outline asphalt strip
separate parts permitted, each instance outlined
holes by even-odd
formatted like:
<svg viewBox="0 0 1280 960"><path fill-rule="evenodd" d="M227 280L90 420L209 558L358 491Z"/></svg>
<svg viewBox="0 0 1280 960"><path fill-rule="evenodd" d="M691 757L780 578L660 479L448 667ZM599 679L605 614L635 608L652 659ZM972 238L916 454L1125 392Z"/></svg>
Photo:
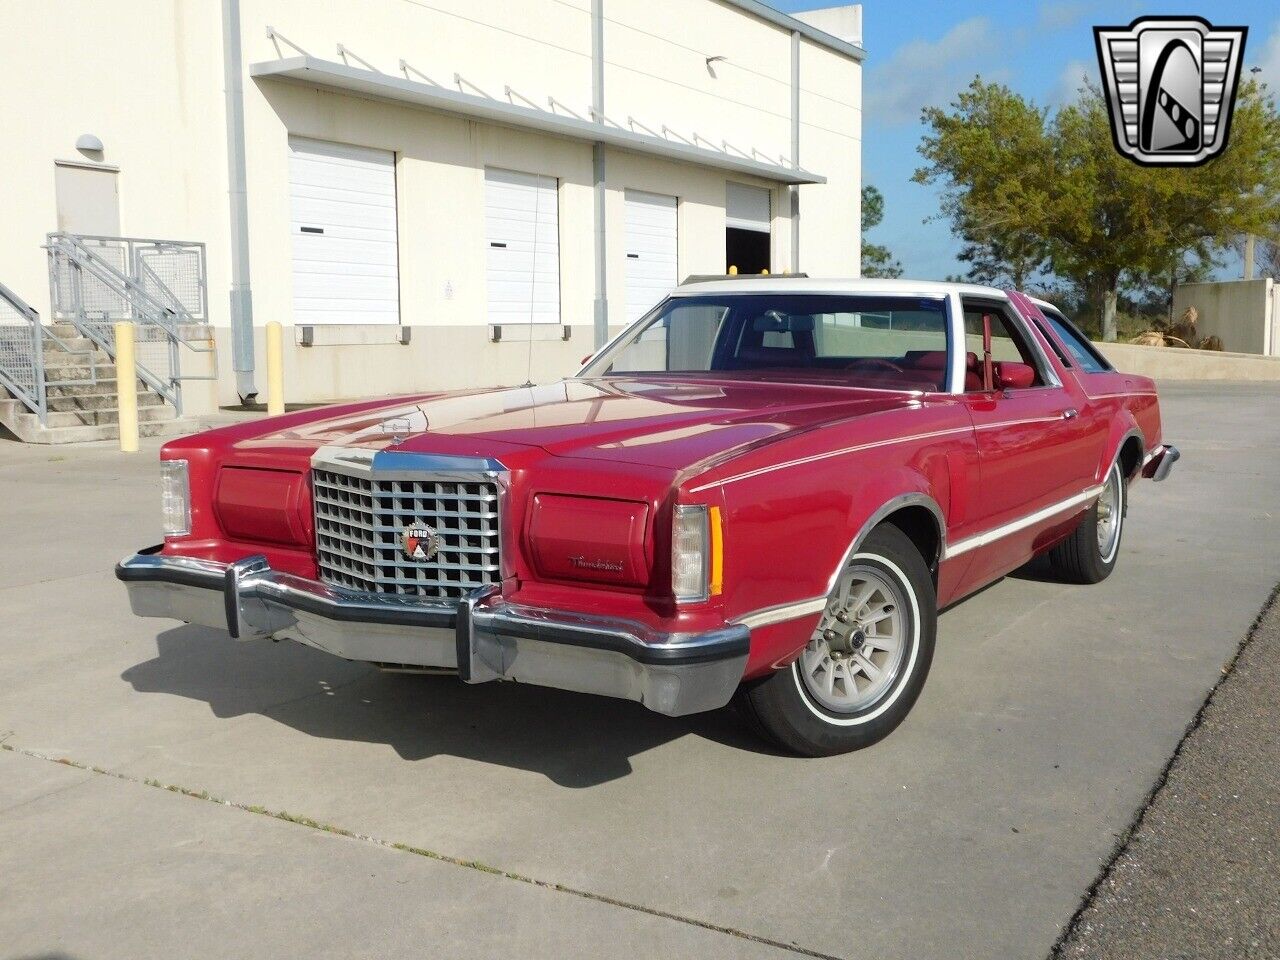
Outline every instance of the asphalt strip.
<svg viewBox="0 0 1280 960"><path fill-rule="evenodd" d="M1203 960L1280 957L1280 590L1277 586L1206 699L1147 798L1051 952L1050 959Z"/></svg>

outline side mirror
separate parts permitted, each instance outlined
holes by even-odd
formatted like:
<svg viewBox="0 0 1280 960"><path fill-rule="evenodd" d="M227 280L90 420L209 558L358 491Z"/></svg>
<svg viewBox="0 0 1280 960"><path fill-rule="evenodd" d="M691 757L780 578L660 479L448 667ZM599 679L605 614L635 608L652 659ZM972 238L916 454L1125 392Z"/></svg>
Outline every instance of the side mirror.
<svg viewBox="0 0 1280 960"><path fill-rule="evenodd" d="M1030 365L1025 363L1009 361L1001 361L994 364L994 383L996 388L1001 390L1016 389L1025 389L1033 386L1036 379L1036 370Z"/></svg>

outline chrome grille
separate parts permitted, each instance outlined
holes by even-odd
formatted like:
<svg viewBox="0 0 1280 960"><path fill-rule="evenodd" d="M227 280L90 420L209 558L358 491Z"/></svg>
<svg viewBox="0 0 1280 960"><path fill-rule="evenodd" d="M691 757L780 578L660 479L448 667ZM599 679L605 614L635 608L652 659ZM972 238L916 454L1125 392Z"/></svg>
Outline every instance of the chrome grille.
<svg viewBox="0 0 1280 960"><path fill-rule="evenodd" d="M485 478L450 479L442 476L381 478L374 474L347 473L316 466L312 471L317 560L321 579L328 584L373 593L390 593L424 597L458 599L477 588L500 581L499 490L496 480ZM402 533L411 526L429 526L439 537L438 552L428 560L411 560L402 550Z"/></svg>

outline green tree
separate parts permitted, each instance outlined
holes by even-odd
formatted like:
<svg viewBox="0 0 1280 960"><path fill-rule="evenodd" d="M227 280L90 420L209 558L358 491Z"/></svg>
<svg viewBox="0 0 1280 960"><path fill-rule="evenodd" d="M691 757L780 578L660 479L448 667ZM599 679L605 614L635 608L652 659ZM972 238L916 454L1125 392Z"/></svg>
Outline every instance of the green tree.
<svg viewBox="0 0 1280 960"><path fill-rule="evenodd" d="M866 239L866 232L880 224L884 216L884 199L882 193L873 185L864 185L861 192L862 214L861 271L864 277L885 278L899 278L903 272L902 266L885 246L869 243Z"/></svg>
<svg viewBox="0 0 1280 960"><path fill-rule="evenodd" d="M919 148L925 162L913 179L942 187L942 209L976 268L1023 283L1041 268L1078 286L1100 312L1104 340L1116 338L1116 305L1121 288L1149 286L1155 278L1199 273L1242 233L1274 234L1272 226L1280 221L1280 117L1266 87L1250 80L1240 88L1228 149L1216 159L1196 168L1140 167L1114 149L1104 102L1097 88L1085 87L1078 102L1052 115L1001 85L975 80L947 110L927 108L922 116L929 129Z"/></svg>

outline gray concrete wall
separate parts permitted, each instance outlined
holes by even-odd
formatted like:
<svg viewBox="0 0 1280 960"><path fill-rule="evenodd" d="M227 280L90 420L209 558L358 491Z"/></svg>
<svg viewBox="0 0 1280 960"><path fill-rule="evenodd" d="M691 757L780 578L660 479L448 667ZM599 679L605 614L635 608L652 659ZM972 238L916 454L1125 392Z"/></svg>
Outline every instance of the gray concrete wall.
<svg viewBox="0 0 1280 960"><path fill-rule="evenodd" d="M1198 328L1202 337L1216 335L1222 339L1225 351L1272 356L1280 351L1280 345L1273 342L1270 332L1273 291L1273 281L1267 277L1262 279L1189 284L1177 287L1174 297L1174 317L1178 319L1189 306L1194 306L1199 314Z"/></svg>
<svg viewBox="0 0 1280 960"><path fill-rule="evenodd" d="M1181 348L1143 346L1119 343L1098 343L1097 345L1115 368L1121 371L1167 380L1280 381L1280 357L1266 357L1242 353L1194 350Z"/></svg>

